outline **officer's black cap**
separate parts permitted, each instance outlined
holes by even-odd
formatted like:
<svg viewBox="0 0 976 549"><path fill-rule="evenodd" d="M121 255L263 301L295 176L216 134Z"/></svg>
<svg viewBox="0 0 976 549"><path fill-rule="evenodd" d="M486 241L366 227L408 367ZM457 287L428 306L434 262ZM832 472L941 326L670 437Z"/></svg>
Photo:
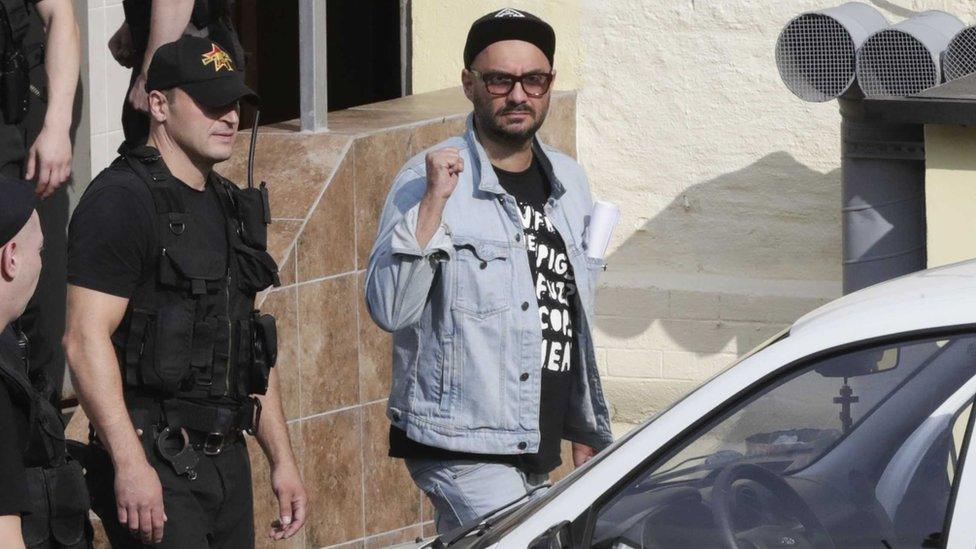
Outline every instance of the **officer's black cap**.
<svg viewBox="0 0 976 549"><path fill-rule="evenodd" d="M468 34L464 50L464 66L470 70L473 61L478 54L493 43L506 40L519 40L531 43L539 48L544 54L552 66L555 52L555 32L550 25L538 17L525 11L508 8L504 8L481 17L472 24Z"/></svg>
<svg viewBox="0 0 976 549"><path fill-rule="evenodd" d="M5 245L16 236L29 220L36 206L36 196L34 190L34 186L27 182L22 180L0 175L0 246Z"/></svg>
<svg viewBox="0 0 976 549"><path fill-rule="evenodd" d="M178 87L202 105L215 108L230 105L242 99L256 105L259 100L257 94L245 85L243 73L237 70L232 56L219 44L208 39L190 36L184 36L176 41L160 46L154 54L147 72L146 92L157 90L162 91Z"/></svg>

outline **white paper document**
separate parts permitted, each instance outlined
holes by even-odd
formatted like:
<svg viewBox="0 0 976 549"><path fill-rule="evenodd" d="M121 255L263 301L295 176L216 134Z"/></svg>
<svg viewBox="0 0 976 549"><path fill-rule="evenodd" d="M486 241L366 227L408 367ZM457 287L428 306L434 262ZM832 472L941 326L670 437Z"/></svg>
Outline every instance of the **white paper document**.
<svg viewBox="0 0 976 549"><path fill-rule="evenodd" d="M587 255L591 258L603 260L610 242L613 232L619 219L619 208L615 204L604 201L595 201L586 234Z"/></svg>

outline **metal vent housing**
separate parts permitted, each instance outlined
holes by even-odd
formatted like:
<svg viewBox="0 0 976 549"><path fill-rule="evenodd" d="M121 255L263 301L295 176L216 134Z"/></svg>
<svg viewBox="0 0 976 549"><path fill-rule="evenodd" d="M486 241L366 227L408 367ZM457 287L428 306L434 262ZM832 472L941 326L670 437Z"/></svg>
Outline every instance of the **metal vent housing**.
<svg viewBox="0 0 976 549"><path fill-rule="evenodd" d="M838 7L801 14L787 24L778 38L775 51L776 62L781 78L789 90L804 101L822 102L846 95L859 95L856 83L856 51L870 35L888 25L888 21L873 7L857 2L849 2Z"/></svg>
<svg viewBox="0 0 976 549"><path fill-rule="evenodd" d="M942 55L952 39L965 25L956 17L945 12L935 10L927 11L874 34L867 39L857 53L857 79L866 96L892 95L897 96L911 95L942 83Z"/></svg>
<svg viewBox="0 0 976 549"><path fill-rule="evenodd" d="M976 26L971 26L958 33L948 45L942 60L945 80L950 81L972 74L976 72Z"/></svg>

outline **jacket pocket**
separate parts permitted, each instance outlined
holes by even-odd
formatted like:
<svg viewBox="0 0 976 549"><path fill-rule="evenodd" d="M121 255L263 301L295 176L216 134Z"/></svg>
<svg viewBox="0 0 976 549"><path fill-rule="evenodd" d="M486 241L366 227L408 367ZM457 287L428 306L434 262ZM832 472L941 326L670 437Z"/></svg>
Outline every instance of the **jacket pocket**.
<svg viewBox="0 0 976 549"><path fill-rule="evenodd" d="M454 423L459 427L470 429L511 429L518 426L514 411L518 408L511 400L517 397L517 390L509 386L508 375L510 364L509 350L513 319L509 311L505 310L486 316L475 315L459 310L454 312L455 330L451 369L452 375L452 392L451 413Z"/></svg>
<svg viewBox="0 0 976 549"><path fill-rule="evenodd" d="M507 243L482 240L456 235L453 239L454 244L453 267L454 296L452 308L480 318L496 315L509 309L511 305L512 279L512 267L509 256Z"/></svg>
<svg viewBox="0 0 976 549"><path fill-rule="evenodd" d="M442 413L446 413L450 411L453 390L455 369L453 339L449 338L444 340L439 358L439 373L440 377L439 400L439 408Z"/></svg>

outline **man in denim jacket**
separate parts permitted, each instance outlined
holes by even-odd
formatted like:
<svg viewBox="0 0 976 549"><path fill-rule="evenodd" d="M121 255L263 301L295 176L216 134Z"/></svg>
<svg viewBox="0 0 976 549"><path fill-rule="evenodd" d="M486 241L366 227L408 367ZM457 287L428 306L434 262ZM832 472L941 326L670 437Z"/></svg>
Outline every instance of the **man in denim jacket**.
<svg viewBox="0 0 976 549"><path fill-rule="evenodd" d="M403 458L416 484L432 499L440 534L476 519L501 505L543 490L549 473L560 464L560 441L572 440L574 463L579 466L612 441L608 412L597 371L591 332L595 283L603 264L587 259L583 237L593 204L584 172L572 158L540 142L535 136L549 108L555 34L550 26L530 13L506 9L486 15L472 25L464 52L463 88L474 107L465 132L415 157L402 168L389 193L370 260L366 284L367 307L376 324L394 334L393 384L388 406L391 456Z"/></svg>

